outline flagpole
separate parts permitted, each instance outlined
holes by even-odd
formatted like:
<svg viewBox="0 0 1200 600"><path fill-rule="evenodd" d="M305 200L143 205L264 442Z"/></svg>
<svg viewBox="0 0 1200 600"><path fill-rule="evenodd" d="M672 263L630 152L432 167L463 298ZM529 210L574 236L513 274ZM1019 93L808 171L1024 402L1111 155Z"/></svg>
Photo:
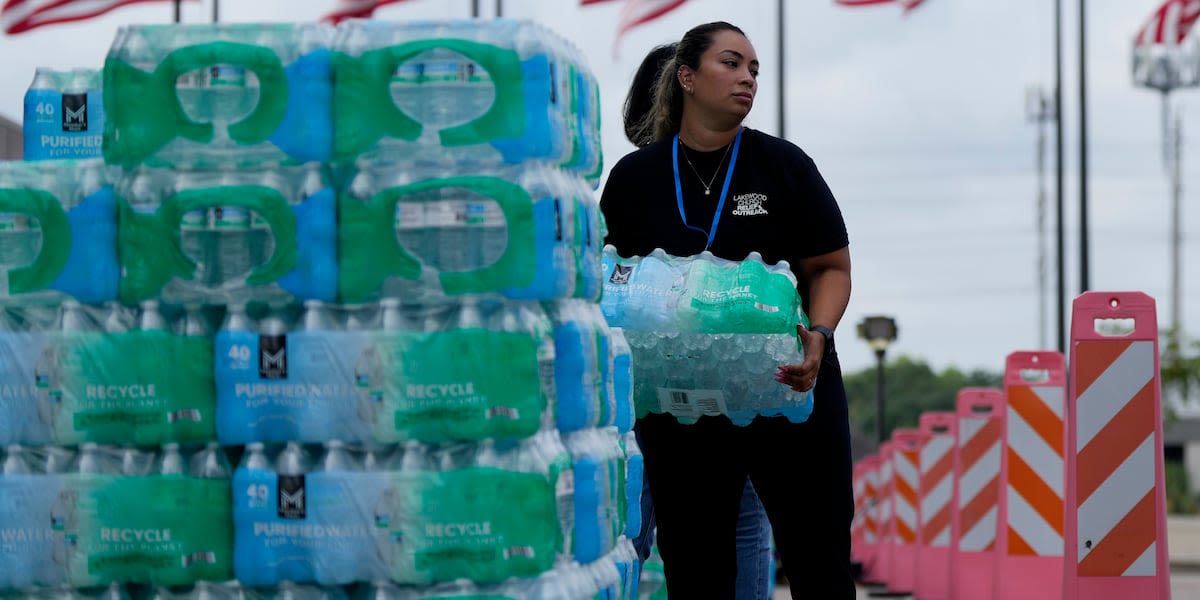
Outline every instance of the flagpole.
<svg viewBox="0 0 1200 600"><path fill-rule="evenodd" d="M1063 141L1062 82L1062 0L1055 0L1055 92L1056 164L1056 221L1057 299L1056 305L1057 321L1057 346L1060 353L1066 353L1065 306L1065 277L1064 216L1063 197L1064 193L1063 170L1063 158L1064 154Z"/></svg>
<svg viewBox="0 0 1200 600"><path fill-rule="evenodd" d="M1080 293L1089 291L1089 247L1088 190L1088 144L1086 62L1086 25L1085 10L1086 0L1079 0L1079 52L1080 86L1079 90L1080 112L1080 271Z"/></svg>
<svg viewBox="0 0 1200 600"><path fill-rule="evenodd" d="M181 4L182 0L174 0L173 4L174 6L173 18L175 23L181 23Z"/></svg>
<svg viewBox="0 0 1200 600"><path fill-rule="evenodd" d="M219 23L219 10L220 0L213 0L212 11L212 23Z"/></svg>
<svg viewBox="0 0 1200 600"><path fill-rule="evenodd" d="M495 5L495 15L498 19L503 16L503 0L496 0Z"/></svg>
<svg viewBox="0 0 1200 600"><path fill-rule="evenodd" d="M471 16L474 18L478 18L480 15L480 5L479 0L472 0L471 6L472 10Z"/></svg>
<svg viewBox="0 0 1200 600"><path fill-rule="evenodd" d="M784 0L777 0L777 21L778 55L777 59L779 72L778 95L778 111L779 137L786 139L785 110L786 89L785 80L785 43Z"/></svg>

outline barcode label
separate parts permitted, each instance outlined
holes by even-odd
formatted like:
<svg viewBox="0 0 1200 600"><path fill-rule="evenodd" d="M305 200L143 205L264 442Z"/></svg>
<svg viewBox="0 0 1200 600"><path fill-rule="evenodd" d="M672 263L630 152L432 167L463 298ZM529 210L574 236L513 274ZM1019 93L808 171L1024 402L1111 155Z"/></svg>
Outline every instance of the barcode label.
<svg viewBox="0 0 1200 600"><path fill-rule="evenodd" d="M663 388L657 388L658 396L661 411L679 416L698 417L704 415L714 415L727 414L726 402L722 390Z"/></svg>

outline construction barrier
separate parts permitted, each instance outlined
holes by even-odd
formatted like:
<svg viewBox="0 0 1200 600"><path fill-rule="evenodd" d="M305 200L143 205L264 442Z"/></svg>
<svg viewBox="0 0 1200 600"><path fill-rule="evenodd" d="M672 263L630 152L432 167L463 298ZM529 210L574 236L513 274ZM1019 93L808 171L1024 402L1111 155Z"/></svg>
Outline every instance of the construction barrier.
<svg viewBox="0 0 1200 600"><path fill-rule="evenodd" d="M930 411L920 415L918 425L921 436L921 447L919 457L919 503L920 525L917 538L917 563L914 596L922 600L949 600L950 547L953 491L953 458L957 427L957 415L949 411Z"/></svg>
<svg viewBox="0 0 1200 600"><path fill-rule="evenodd" d="M1003 437L1006 450L1002 455L1000 480L1002 491L1000 495L995 560L994 600L1058 600L1062 597L1064 541L1063 535L1065 479L1064 447L1066 436L1066 374L1063 354L1056 352L1019 351L1007 355L1004 377L1006 408Z"/></svg>
<svg viewBox="0 0 1200 600"><path fill-rule="evenodd" d="M862 552L863 573L861 578L864 583L871 584L880 584L882 580L879 571L878 558L880 553L878 549L882 546L881 508L882 500L879 487L880 481L880 458L878 454L873 454L863 458L866 502L864 529L864 548Z"/></svg>
<svg viewBox="0 0 1200 600"><path fill-rule="evenodd" d="M1067 441L1067 478L1063 599L1068 600L1165 600L1170 597L1166 526L1162 416L1156 307L1153 299L1140 292L1089 292L1074 299L1072 311Z"/></svg>
<svg viewBox="0 0 1200 600"><path fill-rule="evenodd" d="M992 593L1001 461L1004 408L1004 395L1001 390L990 388L963 388L956 398L957 436L954 458L953 512L951 538L950 598L957 600L989 600Z"/></svg>
<svg viewBox="0 0 1200 600"><path fill-rule="evenodd" d="M894 443L889 440L880 444L878 478L878 518L879 536L871 580L887 586L892 576L892 548L894 537L894 508L893 463Z"/></svg>
<svg viewBox="0 0 1200 600"><path fill-rule="evenodd" d="M893 532L891 548L891 575L887 582L887 591L895 593L911 593L915 582L917 530L919 526L918 497L919 475L917 466L920 447L920 434L917 429L898 428L893 430L891 438L894 445L892 454L893 470Z"/></svg>
<svg viewBox="0 0 1200 600"><path fill-rule="evenodd" d="M879 457L870 455L855 463L853 472L854 512L851 528L851 561L862 566L864 573L873 560L877 538L877 528L875 511L876 475Z"/></svg>

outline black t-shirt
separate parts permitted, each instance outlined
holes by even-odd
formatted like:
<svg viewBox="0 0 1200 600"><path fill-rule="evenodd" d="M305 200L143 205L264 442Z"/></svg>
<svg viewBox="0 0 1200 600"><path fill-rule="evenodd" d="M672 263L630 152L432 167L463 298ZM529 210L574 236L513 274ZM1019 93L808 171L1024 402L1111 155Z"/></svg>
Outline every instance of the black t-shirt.
<svg viewBox="0 0 1200 600"><path fill-rule="evenodd" d="M758 251L768 265L787 259L798 280L798 290L807 305L808 286L798 268L802 259L832 252L848 246L848 237L839 206L812 159L793 143L745 127L726 200L710 250L717 257L740 262L752 251ZM698 152L681 145L678 152L678 165L686 225L678 208L672 159L674 137L651 144L624 157L613 167L602 192L601 207L608 229L606 243L613 245L621 256L646 255L657 247L674 256L690 256L704 251L732 155L721 149L711 152ZM709 195L704 194L704 184L713 179Z"/></svg>

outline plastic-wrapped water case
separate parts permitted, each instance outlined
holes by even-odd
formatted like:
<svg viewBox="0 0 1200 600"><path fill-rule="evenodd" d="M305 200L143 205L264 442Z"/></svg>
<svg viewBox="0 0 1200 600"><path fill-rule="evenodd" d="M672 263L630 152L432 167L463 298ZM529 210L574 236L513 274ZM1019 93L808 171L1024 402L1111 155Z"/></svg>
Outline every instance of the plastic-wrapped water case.
<svg viewBox="0 0 1200 600"><path fill-rule="evenodd" d="M256 301L279 303L311 299L331 301L336 297L338 273L336 195L320 163L256 170L186 171L142 168L119 180L120 212L119 248L124 271L119 294L128 303L157 297L172 303L220 304Z"/></svg>
<svg viewBox="0 0 1200 600"><path fill-rule="evenodd" d="M83 302L98 303L116 298L120 269L117 258L117 206L107 166L97 160L79 161L0 162L0 303L47 303L71 296Z"/></svg>
<svg viewBox="0 0 1200 600"><path fill-rule="evenodd" d="M83 68L62 71L46 68L36 68L34 79L25 95L23 124L24 150L23 157L25 161L55 159L85 159L102 157L102 134L105 120L102 98L102 76L99 70Z"/></svg>
<svg viewBox="0 0 1200 600"><path fill-rule="evenodd" d="M595 81L580 52L567 41L535 22L499 19L484 22L479 20L393 22L354 20L341 24L334 45L336 58L334 95L335 155L337 160L351 160L359 157L387 161L429 159L515 164L533 160L559 165L589 176L599 170L599 122L591 105Z"/></svg>
<svg viewBox="0 0 1200 600"><path fill-rule="evenodd" d="M105 586L113 582L148 583L167 586L187 585L199 580L229 580L232 576L232 529L229 469L221 450L213 445L196 449L181 449L176 443L148 449L83 444L76 453L55 447L33 449L10 446L5 452L5 464L11 464L15 453L25 467L0 472L0 531L23 531L13 553L30 563L36 585ZM0 588L11 587L11 582L0 581Z"/></svg>
<svg viewBox="0 0 1200 600"><path fill-rule="evenodd" d="M328 442L322 450L291 443L279 449L250 444L234 477L234 520L236 532L236 567L238 579L249 586L273 585L281 580L338 584L389 579L398 583L420 585L465 579L483 583L499 582L512 577L532 577L549 570L567 554L573 519L573 477L569 455L555 431L548 430L519 443L486 440L477 444L425 445L416 442L370 450Z"/></svg>
<svg viewBox="0 0 1200 600"><path fill-rule="evenodd" d="M649 413L669 413L688 424L705 415L725 415L738 425L748 424L756 415L784 416L797 423L807 419L812 410L812 391L800 394L773 380L776 365L802 363L803 356L796 330L797 324L809 325L802 310L794 276L785 260L768 267L756 252L743 261L717 259L707 252L690 257L672 257L658 249L644 257L620 258L610 245L605 248L605 289L601 307L611 326L620 327L631 350L634 404L639 417Z"/></svg>
<svg viewBox="0 0 1200 600"><path fill-rule="evenodd" d="M70 299L57 307L10 307L0 315L0 442L72 445L85 442L152 444L214 440L216 431L210 315L198 307L161 306L153 300L131 309L113 301L101 306L86 306Z"/></svg>
<svg viewBox="0 0 1200 600"><path fill-rule="evenodd" d="M465 176L453 165L426 163L399 170L395 165L361 163L339 199L339 257L341 266L340 297L347 302L360 302L384 295L416 302L435 302L454 295L497 293L509 298L547 300L574 296L582 278L577 272L582 264L597 279L595 251L598 228L595 218L585 227L575 227L576 212L586 210L591 196L581 193L579 178L542 165L481 169ZM588 295L597 293L594 280L581 286ZM577 238L577 232L586 232L590 239Z"/></svg>
<svg viewBox="0 0 1200 600"><path fill-rule="evenodd" d="M332 60L329 48L334 28L327 24L276 24L133 25L120 28L107 56L104 69L105 111L104 156L108 162L128 167L143 164L155 166L212 168L230 160L244 167L329 160L332 148Z"/></svg>
<svg viewBox="0 0 1200 600"><path fill-rule="evenodd" d="M498 583L480 583L464 580L428 586L391 586L390 590L387 583L377 583L364 590L369 596L362 595L356 596L352 600L465 600L469 599L490 600L593 600L610 597L603 595L595 572L574 562L564 562L545 572L533 577L514 578ZM609 578L602 577L607 583Z"/></svg>
<svg viewBox="0 0 1200 600"><path fill-rule="evenodd" d="M461 303L430 305L401 304L392 298L377 305L332 306L309 300L302 309L230 306L215 342L219 439L226 443L339 440L372 443L473 441L488 438L522 439L553 425L555 406L555 350L550 325L539 304L467 298Z"/></svg>

